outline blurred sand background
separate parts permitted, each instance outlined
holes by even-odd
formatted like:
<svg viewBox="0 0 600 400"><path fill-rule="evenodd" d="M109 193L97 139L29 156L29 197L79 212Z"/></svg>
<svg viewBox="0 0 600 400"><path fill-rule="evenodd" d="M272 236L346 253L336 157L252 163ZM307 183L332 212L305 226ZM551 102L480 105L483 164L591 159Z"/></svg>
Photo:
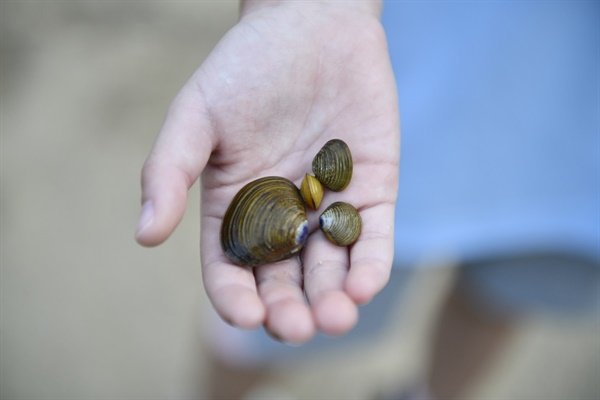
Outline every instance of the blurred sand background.
<svg viewBox="0 0 600 400"><path fill-rule="evenodd" d="M139 173L172 98L226 30L237 21L238 1L4 1L0 2L1 77L1 289L0 398L8 399L205 399L208 376L206 326L210 309L202 287L198 251L198 188L192 188L186 217L172 237L161 247L144 250L133 241L133 233L139 210ZM379 391L412 381L424 367L431 317L452 275L447 271L435 270L417 276L407 297L378 337L337 352L326 352L280 370L271 383L296 398L369 399ZM553 399L600 399L600 332L597 319L588 321L525 320L511 348L485 380L472 391L471 398L496 400Z"/></svg>

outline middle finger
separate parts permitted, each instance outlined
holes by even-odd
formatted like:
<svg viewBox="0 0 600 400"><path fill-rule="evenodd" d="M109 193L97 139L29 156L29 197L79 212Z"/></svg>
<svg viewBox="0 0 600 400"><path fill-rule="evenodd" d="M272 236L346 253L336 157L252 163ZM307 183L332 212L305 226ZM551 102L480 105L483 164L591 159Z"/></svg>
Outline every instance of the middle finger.
<svg viewBox="0 0 600 400"><path fill-rule="evenodd" d="M348 248L337 246L328 241L320 230L315 232L309 237L303 258L305 291L313 312L317 328L327 334L337 336L346 333L356 324L358 317L357 307L344 290L344 286L349 266Z"/></svg>
<svg viewBox="0 0 600 400"><path fill-rule="evenodd" d="M312 316L305 300L302 287L302 271L298 257L284 261L255 268L255 276L259 294L267 310L265 327L272 336L281 341L292 343L303 343L309 340L315 334L315 328Z"/></svg>

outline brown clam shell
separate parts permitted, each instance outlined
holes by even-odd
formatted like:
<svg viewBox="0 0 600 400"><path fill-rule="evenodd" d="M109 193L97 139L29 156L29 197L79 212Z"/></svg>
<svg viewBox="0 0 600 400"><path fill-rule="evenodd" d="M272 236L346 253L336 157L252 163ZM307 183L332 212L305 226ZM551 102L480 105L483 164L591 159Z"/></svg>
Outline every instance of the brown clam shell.
<svg viewBox="0 0 600 400"><path fill-rule="evenodd" d="M280 177L264 177L251 182L242 188L235 196L225 214L221 228L221 245L228 258L239 265L254 267L292 257L302 249L308 236L308 224L305 205L299 190L290 180Z"/></svg>
<svg viewBox="0 0 600 400"><path fill-rule="evenodd" d="M353 167L352 156L349 148L345 142L339 139L334 139L327 142L321 149L314 158L312 164L312 170L319 181L328 188L334 191L340 191L346 188L350 182L352 177Z"/></svg>
<svg viewBox="0 0 600 400"><path fill-rule="evenodd" d="M362 228L362 221L359 213L352 205L342 202L335 202L325 209L319 218L320 226L326 237L333 243L339 246L348 246L354 243L360 235Z"/></svg>

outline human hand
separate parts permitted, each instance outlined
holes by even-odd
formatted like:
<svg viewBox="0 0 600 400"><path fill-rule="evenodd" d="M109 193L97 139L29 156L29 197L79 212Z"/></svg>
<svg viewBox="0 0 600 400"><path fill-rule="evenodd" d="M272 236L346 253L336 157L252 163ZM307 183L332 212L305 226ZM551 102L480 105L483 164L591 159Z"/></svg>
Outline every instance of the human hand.
<svg viewBox="0 0 600 400"><path fill-rule="evenodd" d="M371 300L388 281L393 255L393 223L398 180L399 145L399 127L396 91L383 30L376 16L352 5L319 4L312 2L289 2L263 7L247 6L239 23L227 33L173 101L164 124L142 171L142 209L136 237L140 245L151 246L160 244L169 236L183 216L189 187L201 176L201 256L205 289L215 309L223 319L238 327L252 329L264 324L270 334L282 341L300 343L309 340L318 330L330 335L340 335L351 329L358 319L357 306ZM340 193L326 191L320 211L308 213L311 232L301 261L296 258L252 269L235 265L224 255L219 240L221 221L229 203L243 185L259 177L274 175L286 177L299 185L304 174L310 171L312 157L331 138L340 138L348 144L353 154L354 172L350 185ZM318 229L318 214L333 201L346 201L359 209L363 222L363 231L357 242L349 248L335 247Z"/></svg>

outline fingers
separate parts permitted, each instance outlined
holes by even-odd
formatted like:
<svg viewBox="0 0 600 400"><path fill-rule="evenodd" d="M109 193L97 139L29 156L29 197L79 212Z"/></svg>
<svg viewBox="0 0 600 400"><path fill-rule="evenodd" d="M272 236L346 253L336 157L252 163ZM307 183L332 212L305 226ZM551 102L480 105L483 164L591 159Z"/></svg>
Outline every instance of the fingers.
<svg viewBox="0 0 600 400"><path fill-rule="evenodd" d="M234 326L246 329L256 329L263 324L266 314L266 309L258 295L254 274L251 268L234 265L228 260L222 251L219 241L218 233L220 229L220 219L208 216L202 216L201 250L203 281L206 292L215 310L223 320Z"/></svg>
<svg viewBox="0 0 600 400"><path fill-rule="evenodd" d="M350 257L352 266L345 283L345 289L349 296L358 304L368 303L388 283L392 265L394 248L393 231L394 212L395 212L394 204L386 203L360 211L363 224L362 232L359 240L352 246Z"/></svg>
<svg viewBox="0 0 600 400"><path fill-rule="evenodd" d="M153 246L162 243L172 232L180 221L184 213L187 199L187 191L198 178L207 162L213 148L210 125L201 96L190 88L189 83L181 91L171 105L164 124L144 165L142 172L142 207L136 232L136 241L145 246Z"/></svg>
<svg viewBox="0 0 600 400"><path fill-rule="evenodd" d="M334 336L343 334L352 329L358 319L357 305L368 303L388 283L393 259L393 225L395 208L393 203L384 203L360 211L364 227L359 240L349 249L338 247L329 242L320 231L313 233L309 238L304 255L304 278L306 294L312 309L317 329Z"/></svg>
<svg viewBox="0 0 600 400"><path fill-rule="evenodd" d="M213 264L205 265L203 269L205 288L213 306L222 319L232 325L244 329L255 329L261 326L265 319L266 311L264 306L257 294L254 276L251 269L218 262Z"/></svg>
<svg viewBox="0 0 600 400"><path fill-rule="evenodd" d="M358 310L351 298L344 291L344 285L348 272L348 249L333 245L326 239L321 231L317 231L310 236L303 256L304 264L304 278L306 295L312 309L316 327L327 335L338 336L347 332L355 325L358 319Z"/></svg>
<svg viewBox="0 0 600 400"><path fill-rule="evenodd" d="M267 309L267 316L265 327L271 335L282 341L290 343L304 343L313 337L315 333L315 327L311 313L305 301L302 285L302 271L298 257L277 263L256 268L255 273L260 296Z"/></svg>
<svg viewBox="0 0 600 400"><path fill-rule="evenodd" d="M203 261L203 279L206 291L217 313L230 324L244 329L254 329L262 325L278 340L290 343L304 343L314 336L315 328L310 311L305 301L302 286L302 272L298 258L289 259L278 263L252 268L233 265L221 251L218 235L221 219L203 215L202 246L201 253Z"/></svg>
<svg viewBox="0 0 600 400"><path fill-rule="evenodd" d="M303 343L312 338L317 330L332 336L340 336L353 328L358 319L357 305L369 302L385 285L389 278L393 255L393 206L380 205L362 211L363 221L363 232L358 242L354 244L349 253L347 248L338 247L329 242L319 230L309 237L303 256L303 272L298 260L293 259L252 269L231 264L222 253L218 240L220 218L204 217L202 248L204 282L206 290L217 312L232 325L247 329L254 329L262 324L276 339L290 343ZM304 293L309 304L305 302Z"/></svg>

